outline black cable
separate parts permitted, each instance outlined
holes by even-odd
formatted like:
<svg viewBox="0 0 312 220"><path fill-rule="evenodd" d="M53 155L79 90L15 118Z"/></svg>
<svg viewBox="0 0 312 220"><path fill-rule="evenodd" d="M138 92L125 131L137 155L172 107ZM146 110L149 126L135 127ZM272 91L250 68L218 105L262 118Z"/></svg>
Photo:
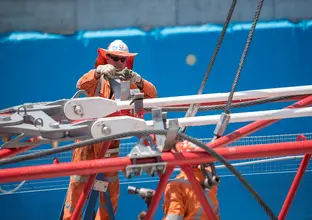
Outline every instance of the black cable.
<svg viewBox="0 0 312 220"><path fill-rule="evenodd" d="M227 28L231 20L232 15L236 5L237 0L232 0L232 3L228 12L226 20L222 30L219 38L214 52L209 64L206 72L202 81L199 89L198 94L202 94L203 91L213 66L221 45L223 41ZM186 117L194 116L197 112L197 110L199 106L199 104L191 104L185 116ZM187 126L185 127L180 129L181 132L185 132L187 128Z"/></svg>
<svg viewBox="0 0 312 220"><path fill-rule="evenodd" d="M76 148L82 147L94 144L105 141L114 140L121 138L134 136L154 134L162 135L166 135L168 131L166 130L145 130L141 131L137 131L127 132L120 134L112 135L95 139L87 140L61 147L42 151L40 152L27 155L17 156L12 158L8 158L0 160L0 165L9 164L15 162L19 162L31 159L35 159L40 157L67 151L72 150ZM247 181L238 171L235 167L231 165L228 161L214 150L210 148L204 143L196 139L186 135L182 133L178 133L176 139L177 140L187 140L192 143L203 149L213 157L215 158L227 167L239 180L255 198L256 200L270 217L273 219L277 219L272 211L262 199L258 194Z"/></svg>
<svg viewBox="0 0 312 220"><path fill-rule="evenodd" d="M242 55L237 72L231 89L230 93L225 109L225 113L228 114L230 113L230 109L232 100L234 95L235 90L240 77L241 72L249 49L250 43L251 43L255 28L262 8L263 2L263 0L259 0L253 21L252 26L249 32L247 40L243 51Z"/></svg>

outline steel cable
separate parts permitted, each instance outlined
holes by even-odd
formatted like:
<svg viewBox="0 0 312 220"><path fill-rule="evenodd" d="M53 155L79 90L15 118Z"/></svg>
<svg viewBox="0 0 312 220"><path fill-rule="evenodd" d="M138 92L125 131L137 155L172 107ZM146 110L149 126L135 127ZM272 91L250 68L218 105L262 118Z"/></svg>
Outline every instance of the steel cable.
<svg viewBox="0 0 312 220"><path fill-rule="evenodd" d="M236 5L237 0L233 0L227 15L227 17L224 25L217 43L216 47L209 64L207 70L201 83L200 88L198 92L198 94L202 94L206 83L216 59L218 53L222 43L228 26L231 20L232 15ZM191 104L185 116L186 117L191 117L195 116L199 107L199 105L197 104ZM187 128L188 127L181 127L180 130L181 132L185 132Z"/></svg>
<svg viewBox="0 0 312 220"><path fill-rule="evenodd" d="M232 104L231 107L232 108L236 108L252 106L256 105L261 104L269 103L278 101L285 100L295 97L297 97L297 95L292 95L288 96L283 96L271 97L254 100L246 101ZM202 106L199 107L198 110L199 111L221 110L224 110L226 105L227 104L219 104L221 105ZM161 109L164 112L180 112L187 111L188 107L165 107ZM147 112L151 111L153 109L151 108L145 108L144 110Z"/></svg>
<svg viewBox="0 0 312 220"><path fill-rule="evenodd" d="M264 0L259 0L257 6L257 7L253 21L251 28L248 35L247 39L242 55L237 72L231 89L227 103L225 109L225 113L229 115L230 111L232 101L237 84L239 80L240 76L243 66L244 63L251 43L256 25L260 15L263 3Z"/></svg>

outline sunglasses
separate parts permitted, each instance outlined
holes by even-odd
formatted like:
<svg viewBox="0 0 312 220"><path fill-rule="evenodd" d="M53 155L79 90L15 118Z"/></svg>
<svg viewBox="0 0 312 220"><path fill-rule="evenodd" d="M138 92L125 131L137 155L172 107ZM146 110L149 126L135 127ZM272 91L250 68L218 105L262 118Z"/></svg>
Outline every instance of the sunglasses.
<svg viewBox="0 0 312 220"><path fill-rule="evenodd" d="M116 56L109 54L107 54L107 57L111 58L112 60L116 62L120 60L122 63L126 61L127 57L122 57Z"/></svg>

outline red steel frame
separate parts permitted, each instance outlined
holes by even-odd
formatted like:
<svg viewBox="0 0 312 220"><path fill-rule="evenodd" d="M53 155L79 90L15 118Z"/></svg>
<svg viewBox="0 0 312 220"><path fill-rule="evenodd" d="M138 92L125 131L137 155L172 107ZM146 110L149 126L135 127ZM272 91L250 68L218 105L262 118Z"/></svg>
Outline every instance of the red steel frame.
<svg viewBox="0 0 312 220"><path fill-rule="evenodd" d="M312 141L304 140L304 137L300 136L299 139L303 139L303 141L271 144L253 145L249 146L229 147L225 148L225 146L237 140L276 122L280 120L277 119L273 120L262 120L251 123L225 136L221 137L213 142L206 145L215 149L221 155L228 160L232 160L273 156L279 156L301 154L305 154L285 201L278 219L284 219L289 209L297 189L310 159L312 152ZM115 158L98 159L90 161L84 161L72 163L64 163L45 165L16 168L11 168L0 170L0 183L26 180L46 178L74 175L88 175L103 172L109 172L123 170L129 165L133 165L130 157L121 157ZM153 218L162 194L172 172L175 166L179 166L184 170L204 210L211 219L216 219L203 193L190 168L190 164L196 164L214 162L217 160L205 152L197 151L199 152L186 152L180 153L164 152L160 159L168 164L165 172L160 178L159 184L153 198L145 219L149 220ZM312 96L308 96L300 101L286 108L298 108L307 106L312 104ZM135 159L137 164L151 163L156 162L154 158ZM82 198L80 207L76 207L75 212L80 213L86 199ZM88 185L91 189L92 184ZM80 196L85 198L85 195Z"/></svg>
<svg viewBox="0 0 312 220"><path fill-rule="evenodd" d="M288 193L278 217L279 220L281 220L285 219L288 212L290 208L290 206L293 200L300 183L301 180L309 163L311 156L311 154L305 154L298 169L297 173L290 188ZM299 135L297 139L297 141L304 140L302 141L306 141L306 137L302 135Z"/></svg>

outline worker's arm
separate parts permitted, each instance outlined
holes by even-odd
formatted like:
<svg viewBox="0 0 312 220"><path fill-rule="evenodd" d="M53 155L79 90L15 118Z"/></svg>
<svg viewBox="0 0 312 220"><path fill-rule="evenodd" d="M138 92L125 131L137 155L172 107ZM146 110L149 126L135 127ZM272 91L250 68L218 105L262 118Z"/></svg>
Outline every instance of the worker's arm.
<svg viewBox="0 0 312 220"><path fill-rule="evenodd" d="M144 97L147 98L157 98L157 91L154 85L150 82L145 79L141 78L143 79L141 81L134 84L135 83L131 83L131 89L135 88L139 88L142 93L144 93Z"/></svg>
<svg viewBox="0 0 312 220"><path fill-rule="evenodd" d="M96 72L95 69L93 69L91 70L85 74L77 81L76 88L80 90L84 90L91 96L93 96L99 79L100 78L96 76Z"/></svg>
<svg viewBox="0 0 312 220"><path fill-rule="evenodd" d="M82 76L78 81L76 87L78 89L84 90L90 95L88 96L93 96L95 92L97 84L99 79L104 73L107 69L109 65L108 65L103 65L103 72L102 74L98 74L96 70L94 69L91 70L87 73ZM144 93L144 97L147 98L157 98L157 91L154 85L150 82L145 79L141 78L141 80L137 82L132 82L131 85L131 89L138 88L139 88L142 93Z"/></svg>
<svg viewBox="0 0 312 220"><path fill-rule="evenodd" d="M167 185L167 186L165 190L164 197L164 202L163 206L164 216L163 220L173 220L171 219L178 220L182 220L184 216L185 210L184 198L183 193L177 183L172 182Z"/></svg>

